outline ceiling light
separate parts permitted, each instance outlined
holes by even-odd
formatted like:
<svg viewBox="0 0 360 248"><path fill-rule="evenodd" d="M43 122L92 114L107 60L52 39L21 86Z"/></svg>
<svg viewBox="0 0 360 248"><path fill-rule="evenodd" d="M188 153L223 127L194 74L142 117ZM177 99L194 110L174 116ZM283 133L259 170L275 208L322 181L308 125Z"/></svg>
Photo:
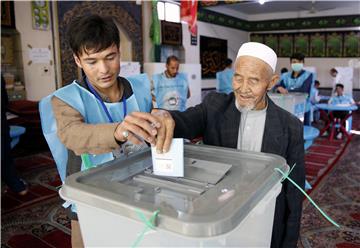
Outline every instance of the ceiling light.
<svg viewBox="0 0 360 248"><path fill-rule="evenodd" d="M259 3L262 5L267 1L265 0L259 0Z"/></svg>

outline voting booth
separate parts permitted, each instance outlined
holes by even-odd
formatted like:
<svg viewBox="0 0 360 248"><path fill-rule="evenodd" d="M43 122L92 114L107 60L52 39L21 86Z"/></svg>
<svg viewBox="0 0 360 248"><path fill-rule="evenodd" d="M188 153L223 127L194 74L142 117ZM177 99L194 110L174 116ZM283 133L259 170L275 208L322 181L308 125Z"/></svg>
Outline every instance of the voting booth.
<svg viewBox="0 0 360 248"><path fill-rule="evenodd" d="M291 113L292 114L296 116L303 122L304 118L306 103L307 94L303 93L292 92L285 95L283 94L272 93L268 93L268 95L272 101L274 101L275 104Z"/></svg>
<svg viewBox="0 0 360 248"><path fill-rule="evenodd" d="M94 247L147 246L157 247L190 246L217 246L270 247L276 198L282 187L281 180L282 176L275 168L287 173L289 168L283 158L277 155L251 152L243 152L233 149L199 145L184 145L184 177L168 177L153 175L152 170L152 156L149 148L134 154L107 163L99 167L74 174L68 177L60 191L61 198L75 203L85 247Z"/></svg>

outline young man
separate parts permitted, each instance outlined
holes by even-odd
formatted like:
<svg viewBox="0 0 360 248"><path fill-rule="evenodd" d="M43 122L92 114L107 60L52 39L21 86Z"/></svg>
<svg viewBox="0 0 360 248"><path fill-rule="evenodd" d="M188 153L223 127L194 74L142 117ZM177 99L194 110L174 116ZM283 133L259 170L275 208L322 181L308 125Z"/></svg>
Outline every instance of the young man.
<svg viewBox="0 0 360 248"><path fill-rule="evenodd" d="M190 92L186 73L179 73L179 59L175 56L168 56L166 63L166 70L162 73L158 74L154 74L152 79L153 85L153 95L155 102L156 100L157 107L169 110L175 110L184 111L186 108L186 102L189 97L190 99Z"/></svg>
<svg viewBox="0 0 360 248"><path fill-rule="evenodd" d="M281 74L280 81L276 87L278 92L282 94L286 94L290 92L298 92L307 93L308 95L305 111L304 124L306 125L310 125L310 110L311 104L310 100L312 97L312 89L314 84L315 78L314 74L310 72L303 69L304 65L305 58L304 54L296 53L290 57L290 60L292 71L285 73Z"/></svg>
<svg viewBox="0 0 360 248"><path fill-rule="evenodd" d="M354 99L350 96L344 94L344 85L342 84L336 84L335 89L335 96L331 97L329 101L329 104L334 105L354 105L355 103ZM333 111L333 115L335 118L339 118L339 122L340 122L350 113L347 111ZM336 137L338 139L342 139L342 133L341 133L338 128L338 133Z"/></svg>
<svg viewBox="0 0 360 248"><path fill-rule="evenodd" d="M275 70L277 59L275 52L270 48L260 43L248 42L240 47L235 64L235 72L233 82L233 92L228 95L216 93L211 93L207 95L202 103L183 112L159 110L153 110L153 114L161 118L162 125L158 132L156 148L159 152L168 150L171 143L172 137L181 137L189 139L202 136L205 144L240 149L248 151L266 152L276 154L285 158L289 166L296 165L289 176L304 189L305 180L303 126L299 120L288 112L275 105L267 95L267 91L271 89L278 80ZM299 235L303 196L299 190L288 181L284 181L281 193L277 196L272 236L271 247L296 247Z"/></svg>
<svg viewBox="0 0 360 248"><path fill-rule="evenodd" d="M143 83L141 79L137 81L133 78L128 80L119 76L120 66L120 41L118 29L112 19L93 15L76 18L70 23L67 34L69 44L73 52L74 60L78 67L82 69L85 75L81 81L75 81L71 84L56 91L51 95L43 99L40 104L40 109L43 131L57 165L62 181L69 174L95 166L119 157L122 153L131 152L145 146L144 141L154 145L159 122L148 113L151 109L150 83ZM68 211L71 219L72 233L72 247L83 246L80 229L73 204L72 209Z"/></svg>
<svg viewBox="0 0 360 248"><path fill-rule="evenodd" d="M232 92L232 79L234 74L234 70L232 68L232 60L228 58L225 62L225 69L222 71L216 73L217 85L216 87L217 91L217 92L222 93L228 94Z"/></svg>

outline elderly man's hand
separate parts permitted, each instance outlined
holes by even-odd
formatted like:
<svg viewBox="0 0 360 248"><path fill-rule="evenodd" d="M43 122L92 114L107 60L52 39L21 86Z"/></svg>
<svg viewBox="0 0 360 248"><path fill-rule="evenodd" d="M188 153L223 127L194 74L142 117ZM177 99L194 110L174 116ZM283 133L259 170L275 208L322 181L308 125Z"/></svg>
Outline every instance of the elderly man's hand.
<svg viewBox="0 0 360 248"><path fill-rule="evenodd" d="M288 94L288 90L280 86L276 89L282 94Z"/></svg>
<svg viewBox="0 0 360 248"><path fill-rule="evenodd" d="M153 109L151 113L155 117L160 121L160 128L158 128L157 133L156 145L156 149L158 153L165 153L169 151L173 136L175 125L175 123L172 117L168 111L159 109Z"/></svg>
<svg viewBox="0 0 360 248"><path fill-rule="evenodd" d="M117 127L114 134L115 139L121 142L124 142L128 140L135 144L141 144L143 140L144 140L153 145L155 145L156 141L156 136L158 133L157 129L160 128L160 123L158 119L152 115L148 113L138 112L133 112L128 114L125 118Z"/></svg>

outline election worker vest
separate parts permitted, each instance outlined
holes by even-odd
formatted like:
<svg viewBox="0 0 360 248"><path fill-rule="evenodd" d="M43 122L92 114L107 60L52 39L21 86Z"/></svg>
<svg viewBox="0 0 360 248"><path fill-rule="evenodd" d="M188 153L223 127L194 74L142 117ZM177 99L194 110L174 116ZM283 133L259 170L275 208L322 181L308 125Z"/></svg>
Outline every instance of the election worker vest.
<svg viewBox="0 0 360 248"><path fill-rule="evenodd" d="M179 73L173 78L167 78L164 72L160 74L153 75L154 91L158 107L169 110L177 110L182 111L186 110L186 103L188 91L188 86L187 75L184 73Z"/></svg>
<svg viewBox="0 0 360 248"><path fill-rule="evenodd" d="M66 177L66 170L68 159L68 149L62 144L57 135L57 129L56 120L52 108L51 100L54 95L78 111L84 117L84 122L90 124L109 123L109 120L99 100L89 91L75 82L58 90L41 100L39 106L43 133L56 163L59 174L63 183ZM130 97L126 99L126 111L128 114L134 111L150 112L151 105L150 82L146 74L135 75L127 78L130 83L133 93ZM124 117L124 102L109 103L105 102L104 103L114 122L121 122ZM98 155L92 154L88 156L92 165L95 166L114 159L113 152ZM82 161L82 171L84 168L84 161Z"/></svg>
<svg viewBox="0 0 360 248"><path fill-rule="evenodd" d="M227 68L224 70L216 73L217 84L216 88L218 92L223 93L229 94L230 93L233 91L232 85L232 81L234 73L234 70L229 68Z"/></svg>

